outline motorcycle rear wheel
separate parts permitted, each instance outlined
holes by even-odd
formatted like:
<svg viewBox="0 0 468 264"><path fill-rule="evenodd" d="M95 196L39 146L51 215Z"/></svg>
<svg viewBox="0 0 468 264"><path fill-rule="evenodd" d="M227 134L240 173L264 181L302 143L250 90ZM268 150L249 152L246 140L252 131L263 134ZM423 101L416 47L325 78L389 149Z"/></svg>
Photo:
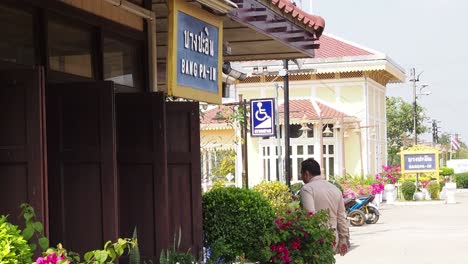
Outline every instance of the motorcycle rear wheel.
<svg viewBox="0 0 468 264"><path fill-rule="evenodd" d="M349 213L348 216L353 219L350 220L351 225L356 226L362 226L365 222L365 216L363 212L359 210L355 210L355 211Z"/></svg>
<svg viewBox="0 0 468 264"><path fill-rule="evenodd" d="M377 223L379 219L379 215L375 210L374 208L370 207L368 209L370 215L372 215L372 217L370 219L366 220L366 223L369 224L375 224Z"/></svg>

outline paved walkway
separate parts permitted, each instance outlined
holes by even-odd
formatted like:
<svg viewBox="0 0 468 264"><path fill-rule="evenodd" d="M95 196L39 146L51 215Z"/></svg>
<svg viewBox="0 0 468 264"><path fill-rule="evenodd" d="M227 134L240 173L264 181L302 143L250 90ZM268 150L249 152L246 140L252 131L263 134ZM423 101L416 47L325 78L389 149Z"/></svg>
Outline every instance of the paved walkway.
<svg viewBox="0 0 468 264"><path fill-rule="evenodd" d="M365 225L361 227L351 227L351 251L344 257L337 256L337 264L427 264L451 264L468 263L468 193L456 193L457 204L433 205L429 204L413 205L381 205L381 211L382 215L378 223L374 225Z"/></svg>

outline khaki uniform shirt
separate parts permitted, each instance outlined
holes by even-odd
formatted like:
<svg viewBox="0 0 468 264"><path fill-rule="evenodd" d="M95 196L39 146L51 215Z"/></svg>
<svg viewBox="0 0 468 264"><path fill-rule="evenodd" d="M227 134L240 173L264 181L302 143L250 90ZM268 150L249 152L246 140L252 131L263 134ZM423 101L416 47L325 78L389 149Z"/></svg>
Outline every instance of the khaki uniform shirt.
<svg viewBox="0 0 468 264"><path fill-rule="evenodd" d="M330 218L329 221L330 225L336 230L335 234L337 237L337 242L346 242L349 238L349 231L346 216L343 197L341 191L334 185L325 180L320 176L315 176L310 181L310 182L304 185L301 190L301 200L303 208L311 212L315 212L328 209Z"/></svg>

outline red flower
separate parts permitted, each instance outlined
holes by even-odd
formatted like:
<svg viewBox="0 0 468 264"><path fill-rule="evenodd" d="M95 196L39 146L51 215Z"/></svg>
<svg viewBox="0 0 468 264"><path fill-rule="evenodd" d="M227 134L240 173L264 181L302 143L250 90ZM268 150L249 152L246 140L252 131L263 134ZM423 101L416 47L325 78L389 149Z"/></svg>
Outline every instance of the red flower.
<svg viewBox="0 0 468 264"><path fill-rule="evenodd" d="M311 217L315 214L313 212L308 212L308 217Z"/></svg>
<svg viewBox="0 0 468 264"><path fill-rule="evenodd" d="M292 240L291 243L291 248L294 250L299 250L301 248L300 239L298 238L296 238Z"/></svg>

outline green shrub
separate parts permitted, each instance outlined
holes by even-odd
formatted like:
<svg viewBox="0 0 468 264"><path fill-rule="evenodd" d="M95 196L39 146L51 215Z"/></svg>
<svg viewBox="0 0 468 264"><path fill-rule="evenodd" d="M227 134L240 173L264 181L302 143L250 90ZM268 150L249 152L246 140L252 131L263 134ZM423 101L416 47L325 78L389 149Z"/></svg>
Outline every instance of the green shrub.
<svg viewBox="0 0 468 264"><path fill-rule="evenodd" d="M299 182L292 184L290 188L291 193L294 194L298 194L298 193L301 189L303 185L303 183Z"/></svg>
<svg viewBox="0 0 468 264"><path fill-rule="evenodd" d="M439 171L440 176L449 176L454 175L454 170L453 168L445 167L440 167L440 173Z"/></svg>
<svg viewBox="0 0 468 264"><path fill-rule="evenodd" d="M468 188L468 173L465 172L465 173L456 174L455 177L456 183L458 188Z"/></svg>
<svg viewBox="0 0 468 264"><path fill-rule="evenodd" d="M414 183L410 181L405 181L402 185L402 191L404 199L410 201L408 200L413 200L413 196L416 190L416 187Z"/></svg>
<svg viewBox="0 0 468 264"><path fill-rule="evenodd" d="M275 210L277 214L281 214L285 212L288 208L288 204L292 201L291 198L291 193L287 185L277 181L268 182L264 181L254 187L253 189L261 194L269 201L271 205Z"/></svg>
<svg viewBox="0 0 468 264"><path fill-rule="evenodd" d="M441 181L439 183L440 188L439 191L440 189L440 193L445 185L445 181Z"/></svg>
<svg viewBox="0 0 468 264"><path fill-rule="evenodd" d="M253 190L228 187L213 190L204 194L203 199L203 227L205 234L206 243L211 247L211 254L210 258L213 262L218 257L223 256L226 262L233 261L236 257L245 255L246 258L253 261L263 260L260 249L264 247L260 240L267 230L271 229L274 223L275 212L268 200L259 193Z"/></svg>
<svg viewBox="0 0 468 264"><path fill-rule="evenodd" d="M432 181L427 185L427 189L430 194L431 199L433 200L437 200L439 199L440 191L440 186L438 182L436 181Z"/></svg>
<svg viewBox="0 0 468 264"><path fill-rule="evenodd" d="M32 252L27 242L23 237L18 227L8 222L6 216L0 216L0 263L5 264L13 264L32 263Z"/></svg>
<svg viewBox="0 0 468 264"><path fill-rule="evenodd" d="M413 176L409 177L406 178L406 176L404 179L402 178L401 177L400 182L411 182L415 183L416 181L416 176ZM430 181L432 179L431 176L426 176L422 175L424 176L419 176L418 179L419 183L423 182L424 181Z"/></svg>

